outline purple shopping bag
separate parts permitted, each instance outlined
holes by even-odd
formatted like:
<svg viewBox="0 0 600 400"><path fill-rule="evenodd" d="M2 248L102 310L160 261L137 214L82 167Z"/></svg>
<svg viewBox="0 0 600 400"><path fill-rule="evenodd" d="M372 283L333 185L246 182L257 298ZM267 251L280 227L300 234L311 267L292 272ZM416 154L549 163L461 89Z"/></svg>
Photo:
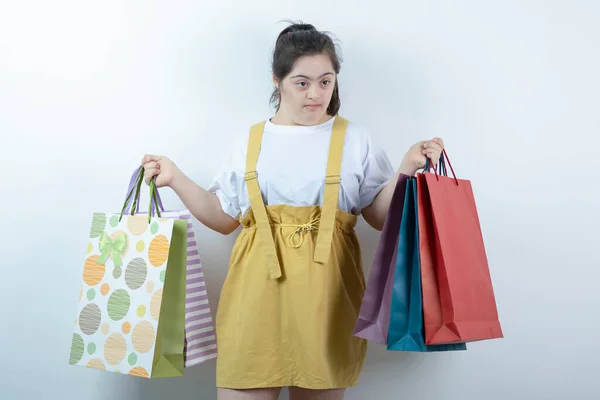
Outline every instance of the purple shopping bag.
<svg viewBox="0 0 600 400"><path fill-rule="evenodd" d="M353 332L354 336L369 340L386 345L389 326L396 253L404 203L406 187L408 176L400 174L397 181L375 255L373 264L370 272L357 323Z"/></svg>

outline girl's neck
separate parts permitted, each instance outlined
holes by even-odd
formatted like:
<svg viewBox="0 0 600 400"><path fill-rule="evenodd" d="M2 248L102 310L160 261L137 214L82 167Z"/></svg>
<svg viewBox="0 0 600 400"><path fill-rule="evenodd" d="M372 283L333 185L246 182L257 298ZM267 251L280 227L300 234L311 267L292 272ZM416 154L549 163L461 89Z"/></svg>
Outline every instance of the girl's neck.
<svg viewBox="0 0 600 400"><path fill-rule="evenodd" d="M280 109L270 120L273 124L287 126L310 126L319 125L328 121L333 117L326 113L318 120L310 124L300 124L295 122L291 115L284 112Z"/></svg>

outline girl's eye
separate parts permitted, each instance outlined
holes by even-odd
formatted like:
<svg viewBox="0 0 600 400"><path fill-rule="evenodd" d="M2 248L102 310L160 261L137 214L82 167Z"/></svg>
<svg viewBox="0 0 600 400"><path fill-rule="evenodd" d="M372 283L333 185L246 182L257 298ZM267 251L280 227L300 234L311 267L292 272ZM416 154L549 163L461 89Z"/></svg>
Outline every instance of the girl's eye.
<svg viewBox="0 0 600 400"><path fill-rule="evenodd" d="M302 81L300 82L299 82L296 84L302 87L304 87L308 84L306 82Z"/></svg>
<svg viewBox="0 0 600 400"><path fill-rule="evenodd" d="M323 82L324 85L327 85L332 81L326 80L324 81Z"/></svg>

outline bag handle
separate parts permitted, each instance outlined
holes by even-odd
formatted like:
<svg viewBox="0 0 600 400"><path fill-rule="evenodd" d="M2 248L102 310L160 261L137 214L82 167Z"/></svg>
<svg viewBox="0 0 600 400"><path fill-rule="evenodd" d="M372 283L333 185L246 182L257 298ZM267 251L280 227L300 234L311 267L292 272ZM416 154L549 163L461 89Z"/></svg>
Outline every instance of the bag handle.
<svg viewBox="0 0 600 400"><path fill-rule="evenodd" d="M445 168L445 162L443 156L441 156L439 160L437 165L437 169L433 167L433 163L429 157L426 158L426 163L423 172L431 172L432 168L435 174L439 174L444 176L448 173L447 172Z"/></svg>
<svg viewBox="0 0 600 400"><path fill-rule="evenodd" d="M129 187L126 193L129 193L135 186L139 177L140 171L143 178L143 167L139 166L133 173L130 180ZM154 215L154 211L157 203L160 208L160 210L164 212L165 210L157 188L155 189L156 196L151 196L151 202L153 203L151 207L152 211L152 215ZM138 189L134 198L134 200L136 205L135 209L135 213L139 213L139 199L140 193ZM130 208L129 201L126 199L125 213L130 213Z"/></svg>
<svg viewBox="0 0 600 400"><path fill-rule="evenodd" d="M436 179L439 180L439 175L445 176L446 177L448 176L446 168L446 160L450 167L452 174L457 186L459 185L459 182L451 164L449 158L445 149L443 149L442 153L439 160L437 168L439 169L439 174L438 176L438 170L432 167L432 161L427 156L425 168L423 172L429 172L433 168L436 175Z"/></svg>
<svg viewBox="0 0 600 400"><path fill-rule="evenodd" d="M140 165L134 172L131 178L125 201L119 218L119 222L125 214L133 215L137 212L139 212L140 193L144 175L144 168ZM155 181L154 177L150 183L150 199L148 213L149 222L156 212L157 216L160 217L161 213L164 209Z"/></svg>
<svg viewBox="0 0 600 400"><path fill-rule="evenodd" d="M152 209L152 216L154 216L154 211L157 203L160 208L160 210L164 212L165 210L160 197L160 193L158 192L158 188L155 189L156 196L152 196L150 200L153 203L151 207ZM144 171L142 167L138 167L133 173L129 182L129 189L127 189L127 193L129 193L136 183L141 169L141 174L143 179ZM139 202L140 198L140 193L138 189L135 194L134 201L136 205L135 210L136 214L140 212L140 206ZM129 203L126 199L125 213L129 213Z"/></svg>

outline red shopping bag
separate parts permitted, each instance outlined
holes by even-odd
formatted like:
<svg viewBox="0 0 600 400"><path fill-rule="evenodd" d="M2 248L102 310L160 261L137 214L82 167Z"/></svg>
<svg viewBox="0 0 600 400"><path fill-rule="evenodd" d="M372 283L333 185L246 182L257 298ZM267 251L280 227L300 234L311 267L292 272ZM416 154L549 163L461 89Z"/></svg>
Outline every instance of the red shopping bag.
<svg viewBox="0 0 600 400"><path fill-rule="evenodd" d="M493 287L476 205L470 181L456 178L445 151L440 161L441 167L445 175L445 158L452 171L453 177L429 172L428 168L417 176L419 233L425 339L426 344L442 344L502 338L503 334L499 320Z"/></svg>

